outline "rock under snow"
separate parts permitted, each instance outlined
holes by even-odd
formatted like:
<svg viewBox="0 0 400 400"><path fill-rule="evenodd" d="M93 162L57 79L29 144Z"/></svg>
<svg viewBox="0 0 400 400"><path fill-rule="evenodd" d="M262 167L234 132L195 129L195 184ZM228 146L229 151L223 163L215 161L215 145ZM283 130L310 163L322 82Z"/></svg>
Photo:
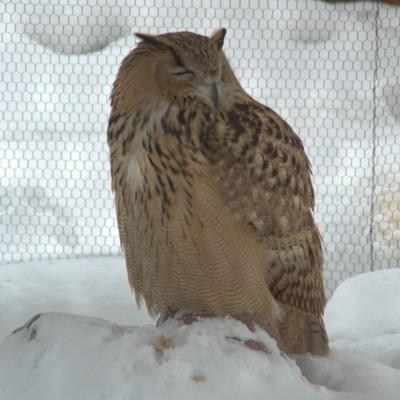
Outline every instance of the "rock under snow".
<svg viewBox="0 0 400 400"><path fill-rule="evenodd" d="M105 399L109 400L174 399L308 399L398 399L398 385L400 381L400 371L334 350L328 358L299 357L297 362L281 354L274 341L263 331L250 332L245 325L231 319L210 319L186 325L172 320L162 326L129 327L113 324L104 320L73 315L49 313L36 316L23 326L7 337L0 346L0 399L24 400ZM250 349L243 343L247 340L256 340L262 342L268 350L268 354Z"/></svg>

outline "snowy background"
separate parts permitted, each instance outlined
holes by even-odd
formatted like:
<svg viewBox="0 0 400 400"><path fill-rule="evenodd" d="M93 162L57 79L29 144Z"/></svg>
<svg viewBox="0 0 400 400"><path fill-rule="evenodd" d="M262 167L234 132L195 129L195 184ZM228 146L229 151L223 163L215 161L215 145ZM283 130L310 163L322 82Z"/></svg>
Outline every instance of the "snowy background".
<svg viewBox="0 0 400 400"><path fill-rule="evenodd" d="M108 153L105 133L109 109L108 95L120 61L135 45L134 32L161 32L187 29L206 34L222 26L228 29L225 48L233 67L244 86L259 100L267 103L284 116L304 140L313 167L317 198L316 217L327 247L326 282L328 294L346 277L365 271L398 266L400 262L400 27L400 7L367 2L333 4L315 0L270 0L215 0L137 0L4 0L0 5L0 265L22 261L98 255L119 255L120 251L109 176Z"/></svg>

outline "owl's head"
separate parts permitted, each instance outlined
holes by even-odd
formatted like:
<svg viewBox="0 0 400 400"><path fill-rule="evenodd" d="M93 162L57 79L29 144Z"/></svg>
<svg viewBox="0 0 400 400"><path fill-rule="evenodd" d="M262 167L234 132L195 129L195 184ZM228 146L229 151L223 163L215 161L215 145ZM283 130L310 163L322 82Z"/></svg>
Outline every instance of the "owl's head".
<svg viewBox="0 0 400 400"><path fill-rule="evenodd" d="M173 102L185 97L199 98L216 108L220 105L221 99L232 86L239 85L230 68L222 49L226 32L225 28L221 29L209 37L187 32L179 32L157 35L139 34L135 35L141 40L136 48L126 57L122 63L113 89L112 100L125 99L125 103L134 104L158 100L162 101Z"/></svg>

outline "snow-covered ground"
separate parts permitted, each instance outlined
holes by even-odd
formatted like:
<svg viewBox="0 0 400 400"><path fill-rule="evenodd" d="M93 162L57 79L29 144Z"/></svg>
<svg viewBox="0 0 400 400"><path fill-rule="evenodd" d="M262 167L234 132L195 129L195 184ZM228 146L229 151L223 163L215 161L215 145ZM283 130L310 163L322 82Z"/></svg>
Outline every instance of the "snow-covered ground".
<svg viewBox="0 0 400 400"><path fill-rule="evenodd" d="M171 322L157 328L144 310L138 312L128 286L122 257L108 257L76 260L48 261L3 266L0 270L0 399L10 400L99 399L115 400L136 399L230 399L385 400L398 400L400 389L400 268L363 274L345 281L336 291L327 305L325 319L331 342L332 353L326 358L303 356L290 359L281 355L274 341L261 331L251 332L237 321L211 319L187 325ZM247 339L263 342L269 354L252 350L243 344ZM42 311L39 317L31 318Z"/></svg>
<svg viewBox="0 0 400 400"><path fill-rule="evenodd" d="M7 338L0 347L0 398L16 400L56 400L79 399L136 400L171 399L255 399L306 400L373 399L398 400L400 377L400 371L363 358L335 350L325 359L307 357L299 358L297 362L282 355L273 340L261 331L251 332L243 325L233 320L210 320L194 323L189 326L172 322L158 328L147 326L140 328L117 325L98 319L61 314L43 314ZM267 354L250 349L242 343L248 340L261 341L267 349Z"/></svg>
<svg viewBox="0 0 400 400"><path fill-rule="evenodd" d="M373 359L400 370L400 269L388 269L384 270L361 274L345 281L337 288L333 296L328 303L325 313L326 323L330 338L336 348L346 351L357 352L368 358ZM399 387L399 399L400 397L400 385Z"/></svg>
<svg viewBox="0 0 400 400"><path fill-rule="evenodd" d="M70 259L53 261L40 261L1 265L0 270L0 340L18 326L22 325L35 314L43 312L55 312L79 314L103 318L122 325L141 325L152 322L145 310L138 311L132 296L127 279L124 261L123 257L103 257L99 258Z"/></svg>

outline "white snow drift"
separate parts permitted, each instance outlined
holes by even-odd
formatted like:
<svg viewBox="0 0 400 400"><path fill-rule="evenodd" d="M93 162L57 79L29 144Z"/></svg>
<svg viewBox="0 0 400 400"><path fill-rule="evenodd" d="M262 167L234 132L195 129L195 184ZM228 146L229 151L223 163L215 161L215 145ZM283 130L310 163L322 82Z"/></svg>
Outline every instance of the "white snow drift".
<svg viewBox="0 0 400 400"><path fill-rule="evenodd" d="M325 315L327 327L331 340L336 347L346 351L356 351L369 358L376 360L400 370L400 269L396 268L361 274L345 281L337 289L327 305ZM400 385L399 387L399 399L400 397Z"/></svg>
<svg viewBox="0 0 400 400"><path fill-rule="evenodd" d="M79 314L103 318L119 324L130 325L142 325L153 321L144 310L138 310L128 284L124 260L122 257L102 257L100 258L69 259L53 261L38 261L4 265L0 266L0 341L14 329L23 324L34 315L43 312L57 312Z"/></svg>

